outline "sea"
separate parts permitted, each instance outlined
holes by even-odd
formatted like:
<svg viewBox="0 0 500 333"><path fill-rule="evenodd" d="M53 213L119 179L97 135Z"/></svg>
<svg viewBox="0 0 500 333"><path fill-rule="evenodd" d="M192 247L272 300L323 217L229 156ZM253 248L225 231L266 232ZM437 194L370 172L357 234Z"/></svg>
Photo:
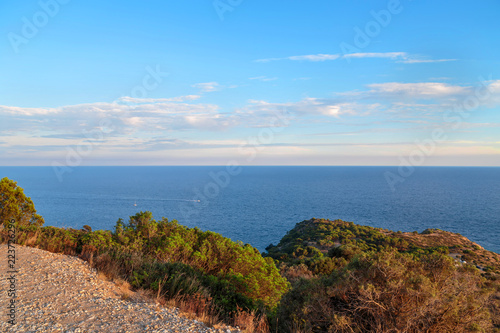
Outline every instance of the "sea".
<svg viewBox="0 0 500 333"><path fill-rule="evenodd" d="M95 229L113 230L118 218L126 219L140 211L151 211L157 220L163 217L177 220L182 225L213 231L237 241L250 244L262 251L271 243L276 244L297 223L311 218L340 219L365 225L399 231L422 231L428 228L437 228L462 234L487 249L500 254L500 167L416 167L410 170L389 166L366 167L362 166L168 166L144 167L78 167L61 169L50 167L0 167L0 178L7 177L17 182L34 202L37 210L45 219L45 225L76 228L88 225Z"/></svg>

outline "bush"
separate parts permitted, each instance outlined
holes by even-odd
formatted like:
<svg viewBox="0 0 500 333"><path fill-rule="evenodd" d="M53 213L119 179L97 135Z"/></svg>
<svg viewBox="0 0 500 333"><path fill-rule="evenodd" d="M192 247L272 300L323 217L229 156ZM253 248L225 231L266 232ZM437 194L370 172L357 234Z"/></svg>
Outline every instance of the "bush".
<svg viewBox="0 0 500 333"><path fill-rule="evenodd" d="M450 258L438 253L428 254L419 258L391 251L358 256L345 269L333 272L330 276L307 280L303 280L284 296L278 314L279 331L329 332L441 332L483 330L490 328L491 323L486 305L490 293L481 288L484 282L477 270L469 268L456 268Z"/></svg>
<svg viewBox="0 0 500 333"><path fill-rule="evenodd" d="M216 233L208 231L204 232L197 228L187 228L174 221L167 220L155 221L150 212L141 212L130 217L128 224L118 219L114 232L103 230L91 231L90 227L79 230L50 227L25 226L18 229L18 243L22 245L31 245L53 252L78 255L110 277L126 280L134 287L152 290L160 297L167 299L190 297L199 301L201 297L213 306L213 310L229 318L238 313L243 316L241 311L257 312L261 313L276 307L281 297L289 288L289 283L280 274L272 258L263 258L259 251L247 244L232 241Z"/></svg>
<svg viewBox="0 0 500 333"><path fill-rule="evenodd" d="M43 225L44 221L42 217L36 213L36 210L31 199L25 195L23 189L17 185L17 183L7 178L0 179L0 227L2 227L6 221L15 220L15 224L17 227L22 226L31 226L29 225L39 226Z"/></svg>
<svg viewBox="0 0 500 333"><path fill-rule="evenodd" d="M230 281L235 287L237 292L259 302L270 308L275 307L283 294L288 290L289 286L288 282L280 276L278 269L271 258L263 258L259 251L249 245L235 242L216 233L208 231L204 232L196 228L188 228L181 225L176 221L169 221L165 219L155 221L150 212L141 212L130 218L129 223L125 224L120 219L115 226L114 241L120 246L152 257L156 261L165 263L176 262L183 263L201 271L205 274L214 276L225 281Z"/></svg>

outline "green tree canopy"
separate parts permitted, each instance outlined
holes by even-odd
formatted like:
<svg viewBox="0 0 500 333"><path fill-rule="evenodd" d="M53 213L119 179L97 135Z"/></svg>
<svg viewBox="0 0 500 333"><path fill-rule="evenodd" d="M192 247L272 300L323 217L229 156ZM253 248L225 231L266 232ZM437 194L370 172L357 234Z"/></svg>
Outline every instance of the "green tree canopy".
<svg viewBox="0 0 500 333"><path fill-rule="evenodd" d="M39 226L43 225L44 220L41 216L37 214L32 200L24 194L23 188L17 186L17 182L11 180L6 177L0 180L0 226L2 226L9 221L14 219L17 226L27 226L32 225Z"/></svg>

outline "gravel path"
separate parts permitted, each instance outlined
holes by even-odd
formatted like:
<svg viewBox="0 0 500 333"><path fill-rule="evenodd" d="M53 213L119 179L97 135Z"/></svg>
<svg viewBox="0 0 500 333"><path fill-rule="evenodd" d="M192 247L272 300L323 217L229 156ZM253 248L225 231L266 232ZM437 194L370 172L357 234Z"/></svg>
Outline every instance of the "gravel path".
<svg viewBox="0 0 500 333"><path fill-rule="evenodd" d="M7 244L0 244L0 251L0 332L7 332L173 332L240 332L237 330L208 328L201 322L180 317L177 308L165 308L152 303L139 303L122 299L122 291L112 282L103 280L89 267L88 263L76 257L52 253L29 247L15 246L16 263L15 268L19 271L16 275L16 325L9 323L8 308L11 298L8 294L10 287L7 256Z"/></svg>

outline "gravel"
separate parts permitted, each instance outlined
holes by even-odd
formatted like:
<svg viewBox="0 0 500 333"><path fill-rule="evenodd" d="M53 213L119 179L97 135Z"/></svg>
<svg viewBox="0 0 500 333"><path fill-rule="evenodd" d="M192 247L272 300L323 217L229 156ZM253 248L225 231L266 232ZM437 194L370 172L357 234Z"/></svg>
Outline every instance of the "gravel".
<svg viewBox="0 0 500 333"><path fill-rule="evenodd" d="M31 247L15 246L16 263L15 268L19 271L16 275L16 325L8 323L7 308L11 299L8 295L10 284L8 279L7 245L1 243L0 248L0 307L0 332L7 332L160 332L217 332L222 333L241 332L232 327L210 328L201 322L182 317L177 308L167 308L151 302L139 302L136 298L122 299L123 292L113 283L102 278L84 261L76 257L52 253Z"/></svg>

